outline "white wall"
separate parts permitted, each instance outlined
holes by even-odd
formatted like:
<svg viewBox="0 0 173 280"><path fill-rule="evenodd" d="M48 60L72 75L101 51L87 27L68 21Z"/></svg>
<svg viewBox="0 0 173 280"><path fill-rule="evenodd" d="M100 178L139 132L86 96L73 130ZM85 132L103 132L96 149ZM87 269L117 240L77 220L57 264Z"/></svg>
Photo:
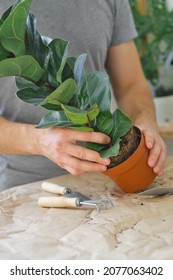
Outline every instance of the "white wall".
<svg viewBox="0 0 173 280"><path fill-rule="evenodd" d="M170 10L173 10L173 0L167 0L167 3Z"/></svg>

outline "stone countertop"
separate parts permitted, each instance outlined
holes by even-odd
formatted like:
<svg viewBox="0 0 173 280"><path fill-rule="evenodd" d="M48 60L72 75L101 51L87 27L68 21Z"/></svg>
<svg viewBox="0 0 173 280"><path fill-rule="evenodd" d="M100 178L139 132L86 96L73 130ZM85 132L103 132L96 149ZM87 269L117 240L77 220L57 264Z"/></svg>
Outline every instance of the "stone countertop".
<svg viewBox="0 0 173 280"><path fill-rule="evenodd" d="M139 194L124 194L120 190L109 178L102 174L96 173L90 173L76 177L69 175L62 176L51 179L48 181L69 187L74 191L79 191L92 199L101 198L109 198L112 200L114 207L102 208L99 213L96 209L80 207L74 209L42 208L38 206L37 201L40 196L47 196L52 195L41 190L41 181L9 189L0 193L0 259L16 259L20 260L37 259L76 260L81 259L93 259L97 260L116 259L126 260L135 259L158 259L173 260L173 195L157 196L143 196ZM157 188L158 186L169 187L173 187L173 157L168 157L166 162L164 177L156 179L150 188Z"/></svg>

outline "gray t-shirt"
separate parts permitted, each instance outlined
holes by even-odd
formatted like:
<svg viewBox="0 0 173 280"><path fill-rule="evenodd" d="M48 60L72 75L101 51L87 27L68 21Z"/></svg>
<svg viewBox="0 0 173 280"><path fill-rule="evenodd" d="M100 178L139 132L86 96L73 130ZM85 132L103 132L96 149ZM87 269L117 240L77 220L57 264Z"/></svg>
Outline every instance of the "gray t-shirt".
<svg viewBox="0 0 173 280"><path fill-rule="evenodd" d="M108 48L132 39L137 35L129 5L128 0L37 0L32 0L31 12L36 16L38 29L41 34L53 38L64 38L70 42L69 49L69 55L77 56L83 53L87 53L87 60L85 66L87 72L97 70L104 71L105 62ZM64 174L67 172L46 158L40 156L0 155L0 191L15 186ZM42 117L46 112L45 108L39 108L23 102L17 98L15 94L16 90L14 78L0 78L0 115L12 121L26 123L37 124ZM0 0L0 13L1 15L8 7L14 3L14 0Z"/></svg>

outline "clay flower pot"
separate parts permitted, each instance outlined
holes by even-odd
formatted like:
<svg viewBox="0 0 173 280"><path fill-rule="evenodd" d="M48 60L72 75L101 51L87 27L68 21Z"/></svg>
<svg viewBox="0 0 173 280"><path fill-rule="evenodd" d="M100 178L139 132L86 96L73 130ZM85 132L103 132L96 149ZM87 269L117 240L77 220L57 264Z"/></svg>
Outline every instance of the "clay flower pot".
<svg viewBox="0 0 173 280"><path fill-rule="evenodd" d="M146 146L144 141L144 137L142 133L141 134L141 140L138 147L134 153L126 160L122 163L112 168L108 169L104 172L104 174L110 177L116 184L118 186L125 192L130 193L136 192L140 190L146 189L154 180L156 176L156 175L153 171L153 169L148 166L147 162L149 154L149 151Z"/></svg>

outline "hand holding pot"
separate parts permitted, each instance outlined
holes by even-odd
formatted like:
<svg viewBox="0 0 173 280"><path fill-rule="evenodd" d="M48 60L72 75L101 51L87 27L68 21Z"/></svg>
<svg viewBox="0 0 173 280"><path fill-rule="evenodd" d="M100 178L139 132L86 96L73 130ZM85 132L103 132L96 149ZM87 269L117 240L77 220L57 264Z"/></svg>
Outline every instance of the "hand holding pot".
<svg viewBox="0 0 173 280"><path fill-rule="evenodd" d="M159 134L159 131L156 125L146 122L148 123L143 123L137 126L140 128L144 135L145 141L147 147L150 151L148 159L148 165L153 168L153 170L157 175L158 176L162 176L167 153L166 146L165 142Z"/></svg>

